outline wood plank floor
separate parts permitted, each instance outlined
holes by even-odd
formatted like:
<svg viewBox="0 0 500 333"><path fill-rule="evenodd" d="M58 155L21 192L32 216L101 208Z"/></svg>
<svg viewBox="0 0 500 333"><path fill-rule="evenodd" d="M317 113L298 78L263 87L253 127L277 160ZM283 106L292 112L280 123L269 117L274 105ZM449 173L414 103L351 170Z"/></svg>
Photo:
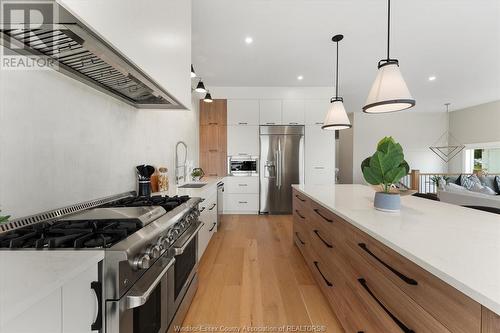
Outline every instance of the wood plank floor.
<svg viewBox="0 0 500 333"><path fill-rule="evenodd" d="M197 331L200 326L212 328L212 332L221 332L214 327L250 327L257 328L270 327L259 332L271 332L273 328L289 325L324 325L323 332L335 333L343 331L319 288L316 284L297 247L292 242L292 216L225 215L218 232L214 236L200 261L199 270L199 288L186 317L183 326Z"/></svg>

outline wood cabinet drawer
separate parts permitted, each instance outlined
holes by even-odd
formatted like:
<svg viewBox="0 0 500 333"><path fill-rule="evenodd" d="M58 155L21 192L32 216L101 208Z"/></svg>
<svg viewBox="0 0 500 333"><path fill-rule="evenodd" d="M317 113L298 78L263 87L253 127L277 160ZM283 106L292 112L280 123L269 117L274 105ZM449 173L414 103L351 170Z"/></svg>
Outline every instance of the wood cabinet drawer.
<svg viewBox="0 0 500 333"><path fill-rule="evenodd" d="M300 204L306 207L310 206L310 202L309 198L299 192L295 190L293 192L293 204Z"/></svg>
<svg viewBox="0 0 500 333"><path fill-rule="evenodd" d="M414 300L406 294L396 285L368 262L355 251L347 248L339 249L340 255L335 259L341 262L342 271L348 284L354 289L357 296L364 303L367 308L376 308L382 311L385 317L392 320L404 332L418 332L449 333L450 331L432 315L426 311Z"/></svg>
<svg viewBox="0 0 500 333"><path fill-rule="evenodd" d="M439 321L451 332L464 333L475 333L481 331L481 305L410 261L358 229L354 229L348 244L350 248L365 260L372 267L378 270L383 277L389 280Z"/></svg>
<svg viewBox="0 0 500 333"><path fill-rule="evenodd" d="M242 177L235 176L231 177L225 177L225 193L242 193L259 194L259 177Z"/></svg>

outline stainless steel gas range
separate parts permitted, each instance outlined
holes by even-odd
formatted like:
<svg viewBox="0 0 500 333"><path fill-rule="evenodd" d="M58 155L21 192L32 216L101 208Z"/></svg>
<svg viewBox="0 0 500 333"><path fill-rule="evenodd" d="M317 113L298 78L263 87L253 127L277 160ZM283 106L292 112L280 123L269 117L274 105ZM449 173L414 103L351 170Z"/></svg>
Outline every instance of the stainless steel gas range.
<svg viewBox="0 0 500 333"><path fill-rule="evenodd" d="M108 333L155 333L172 332L175 326L181 325L196 290L198 282L197 277L197 234L203 224L199 221L198 198L180 197L136 197L134 192L72 206L12 221L0 229L0 246L2 250L8 249L23 250L35 249L48 251L62 249L92 249L96 251L104 251L104 260L99 265L100 281L92 286L100 305L100 310L92 329Z"/></svg>

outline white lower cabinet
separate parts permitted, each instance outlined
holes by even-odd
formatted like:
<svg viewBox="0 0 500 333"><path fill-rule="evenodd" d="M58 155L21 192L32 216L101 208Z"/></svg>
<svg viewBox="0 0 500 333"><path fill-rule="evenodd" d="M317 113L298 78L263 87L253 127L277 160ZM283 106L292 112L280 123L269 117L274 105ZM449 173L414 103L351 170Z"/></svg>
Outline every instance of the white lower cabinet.
<svg viewBox="0 0 500 333"><path fill-rule="evenodd" d="M321 125L306 125L305 130L305 184L316 185L335 182L335 135L334 131L322 130Z"/></svg>
<svg viewBox="0 0 500 333"><path fill-rule="evenodd" d="M98 271L97 264L77 276L75 279L62 286L62 324L64 333L75 333L92 332L91 325L96 321L98 314L98 305L95 292L91 288L91 283L98 280Z"/></svg>
<svg viewBox="0 0 500 333"><path fill-rule="evenodd" d="M205 251L213 234L217 231L217 193L215 188L214 190L209 192L206 197L202 197L203 201L199 204L200 214L200 221L204 223L198 234L198 258L200 259Z"/></svg>
<svg viewBox="0 0 500 333"><path fill-rule="evenodd" d="M230 176L225 178L224 183L224 194L259 194L259 177L245 176Z"/></svg>
<svg viewBox="0 0 500 333"><path fill-rule="evenodd" d="M254 156L259 156L259 126L243 125L227 125L227 154L230 156L239 156L243 155Z"/></svg>
<svg viewBox="0 0 500 333"><path fill-rule="evenodd" d="M257 214L259 207L259 194L230 194L224 195L224 212L231 214Z"/></svg>

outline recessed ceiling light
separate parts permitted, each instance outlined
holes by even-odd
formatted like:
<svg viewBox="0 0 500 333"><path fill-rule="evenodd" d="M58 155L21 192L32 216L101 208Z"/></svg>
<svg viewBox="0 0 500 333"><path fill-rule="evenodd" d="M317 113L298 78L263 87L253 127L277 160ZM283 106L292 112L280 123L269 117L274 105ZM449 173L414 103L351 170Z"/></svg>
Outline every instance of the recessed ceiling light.
<svg viewBox="0 0 500 333"><path fill-rule="evenodd" d="M304 77L302 75L298 75L300 76L297 76L297 80L300 80L298 81L303 80Z"/></svg>
<svg viewBox="0 0 500 333"><path fill-rule="evenodd" d="M245 42L246 44L250 44L253 43L253 38L248 36L248 37L245 38Z"/></svg>
<svg viewBox="0 0 500 333"><path fill-rule="evenodd" d="M429 76L428 80L431 81L432 81L436 80L436 76Z"/></svg>

